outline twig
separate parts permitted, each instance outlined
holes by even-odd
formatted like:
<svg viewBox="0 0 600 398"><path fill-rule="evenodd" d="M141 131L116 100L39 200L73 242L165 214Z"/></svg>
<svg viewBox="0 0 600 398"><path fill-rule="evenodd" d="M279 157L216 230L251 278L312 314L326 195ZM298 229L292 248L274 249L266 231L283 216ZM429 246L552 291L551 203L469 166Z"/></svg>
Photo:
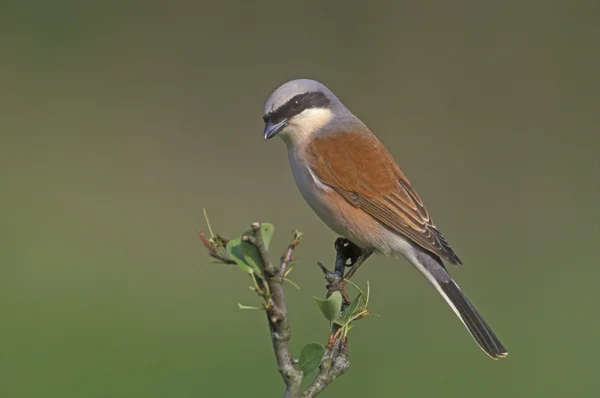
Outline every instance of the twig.
<svg viewBox="0 0 600 398"><path fill-rule="evenodd" d="M264 278L266 283L270 288L270 296L266 305L267 319L270 327L271 337L279 371L286 386L285 398L295 398L300 396L300 387L303 375L302 371L295 369L293 365L293 361L289 345L289 341L291 337L291 328L288 319L283 290L284 277L280 266L274 266L269 259L268 254L262 236L259 223L252 223L252 230L254 239L250 241L256 246L261 257L264 273Z"/></svg>
<svg viewBox="0 0 600 398"><path fill-rule="evenodd" d="M206 237L202 231L200 231L199 234L202 242L208 251L210 256L218 260L227 264L237 264L234 260L225 257L219 254L215 245L208 239ZM217 234L210 239L217 240L224 247L228 240L222 237Z"/></svg>
<svg viewBox="0 0 600 398"><path fill-rule="evenodd" d="M333 339L334 333L332 329L331 340L327 347L320 366L320 371L312 383L302 395L302 398L314 398L336 379L344 373L349 368L347 338L342 341L336 341Z"/></svg>
<svg viewBox="0 0 600 398"><path fill-rule="evenodd" d="M282 275L286 275L287 268L292 261L294 261L293 252L297 246L300 242L302 235L299 231L295 231L293 238L287 248L282 255L280 265Z"/></svg>
<svg viewBox="0 0 600 398"><path fill-rule="evenodd" d="M347 371L349 367L348 354L348 341L346 337L342 338L338 338L339 334L337 333L340 326L333 322L331 330L328 344L320 366L319 373L306 391L302 394L302 398L314 398L336 379ZM335 243L336 253L336 260L335 267L333 272L329 271L323 264L317 263L324 273L328 291L327 296L329 297L335 289L344 278L344 271L349 259L352 264L360 255L360 249L350 242L342 238L338 238ZM339 290L344 298L346 306L351 302L345 291Z"/></svg>

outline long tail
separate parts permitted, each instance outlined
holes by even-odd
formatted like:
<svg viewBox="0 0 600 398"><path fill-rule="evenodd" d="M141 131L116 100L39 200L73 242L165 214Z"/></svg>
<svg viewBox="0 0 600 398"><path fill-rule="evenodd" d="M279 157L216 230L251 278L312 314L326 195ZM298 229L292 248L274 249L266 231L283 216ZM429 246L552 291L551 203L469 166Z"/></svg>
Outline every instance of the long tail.
<svg viewBox="0 0 600 398"><path fill-rule="evenodd" d="M440 258L434 254L424 251L416 250L411 261L416 267L438 291L453 310L462 322L483 351L493 359L504 357L508 355L507 351L491 328L485 321L451 277L445 268Z"/></svg>

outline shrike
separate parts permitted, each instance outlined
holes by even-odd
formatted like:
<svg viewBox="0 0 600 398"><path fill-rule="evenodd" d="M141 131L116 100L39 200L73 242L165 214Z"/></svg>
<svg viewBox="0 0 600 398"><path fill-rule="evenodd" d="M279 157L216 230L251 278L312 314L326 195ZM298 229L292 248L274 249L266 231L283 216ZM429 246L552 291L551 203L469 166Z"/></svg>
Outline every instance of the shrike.
<svg viewBox="0 0 600 398"><path fill-rule="evenodd" d="M264 105L265 139L281 136L287 147L289 160L295 181L303 197L316 214L336 233L349 240L363 250L363 261L372 253L405 258L416 267L440 294L456 314L481 348L493 359L507 356L507 351L495 334L448 273L441 259L459 266L461 261L437 228L419 196L388 151L364 123L348 110L344 105L326 86L314 80L300 79L287 82L273 92Z"/></svg>

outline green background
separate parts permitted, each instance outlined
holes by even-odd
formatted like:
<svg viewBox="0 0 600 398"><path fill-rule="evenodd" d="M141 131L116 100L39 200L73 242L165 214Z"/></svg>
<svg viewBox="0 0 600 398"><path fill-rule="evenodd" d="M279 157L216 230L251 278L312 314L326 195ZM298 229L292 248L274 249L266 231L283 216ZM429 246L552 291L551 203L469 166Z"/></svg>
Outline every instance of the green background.
<svg viewBox="0 0 600 398"><path fill-rule="evenodd" d="M510 350L507 360L489 361L431 287L406 262L376 256L357 274L357 282L371 281L371 308L380 315L360 322L350 335L351 369L322 396L429 397L600 397L598 382L600 212L599 3L592 1L430 2L371 3L309 0L298 2L132 2L2 1L0 8L0 397L139 397L280 396L283 392L263 315L255 311L236 312L237 302L252 305L258 300L247 288L250 280L235 267L211 263L196 233L203 225L202 208L207 207L214 228L227 237L243 232L253 220L275 223L274 255L278 256L296 227L305 233L293 278L303 289L286 286L296 354L306 341L326 342L327 326L310 297L324 295L323 280L315 262L332 263L334 234L309 210L294 186L282 141L263 141L262 107L272 90L291 78L310 77L326 83L385 143L422 196L443 233L466 264L450 271Z"/></svg>

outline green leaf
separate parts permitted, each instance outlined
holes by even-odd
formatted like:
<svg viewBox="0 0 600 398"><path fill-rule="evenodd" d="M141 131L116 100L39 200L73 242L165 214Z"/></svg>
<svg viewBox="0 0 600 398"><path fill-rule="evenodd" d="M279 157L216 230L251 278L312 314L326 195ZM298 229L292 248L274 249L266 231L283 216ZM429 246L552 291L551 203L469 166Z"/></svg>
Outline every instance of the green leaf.
<svg viewBox="0 0 600 398"><path fill-rule="evenodd" d="M242 251L242 242L241 237L236 237L228 242L226 248L229 255L238 265L242 271L249 273L254 272L252 268L245 260Z"/></svg>
<svg viewBox="0 0 600 398"><path fill-rule="evenodd" d="M346 281L352 285L363 297L366 297L366 295L364 291L356 284L349 279L346 279ZM368 287L368 280L367 282L367 289Z"/></svg>
<svg viewBox="0 0 600 398"><path fill-rule="evenodd" d="M318 343L308 343L302 348L299 360L299 367L306 376L316 370L320 364L323 356L325 352L325 348Z"/></svg>
<svg viewBox="0 0 600 398"><path fill-rule="evenodd" d="M340 316L338 322L340 325L344 325L350 321L352 317L357 311L362 309L362 305L364 302L364 297L361 291L345 310L342 316Z"/></svg>
<svg viewBox="0 0 600 398"><path fill-rule="evenodd" d="M267 223L261 223L261 228L260 228L264 244L266 249L268 250L271 241L274 233L275 228L273 224Z"/></svg>
<svg viewBox="0 0 600 398"><path fill-rule="evenodd" d="M322 300L316 297L313 297L317 305L327 320L334 321L338 316L341 309L343 299L341 294L339 291L335 291L327 300Z"/></svg>
<svg viewBox="0 0 600 398"><path fill-rule="evenodd" d="M215 249L218 255L226 259L231 259L231 257L228 251L225 246L215 246Z"/></svg>
<svg viewBox="0 0 600 398"><path fill-rule="evenodd" d="M295 287L296 289L300 290L300 286L298 284L291 280L287 278L284 278L284 282L285 281L289 283Z"/></svg>
<svg viewBox="0 0 600 398"><path fill-rule="evenodd" d="M252 268L253 272L260 276L262 276L261 268L263 267L261 258L258 249L252 244L248 242L242 240L240 248L241 249L242 259ZM251 231L247 231L246 235L250 236Z"/></svg>
<svg viewBox="0 0 600 398"><path fill-rule="evenodd" d="M254 306L247 306L240 303L238 303L238 310L261 310L261 308Z"/></svg>
<svg viewBox="0 0 600 398"><path fill-rule="evenodd" d="M258 249L252 244L241 239L241 237L238 237L228 242L227 247L227 252L231 258L235 261L244 272L254 273L260 277L262 277L262 272L263 264ZM261 223L261 231L264 244L266 249L268 249L274 232L274 225L267 223ZM253 232L252 230L248 230L242 235L252 236Z"/></svg>

